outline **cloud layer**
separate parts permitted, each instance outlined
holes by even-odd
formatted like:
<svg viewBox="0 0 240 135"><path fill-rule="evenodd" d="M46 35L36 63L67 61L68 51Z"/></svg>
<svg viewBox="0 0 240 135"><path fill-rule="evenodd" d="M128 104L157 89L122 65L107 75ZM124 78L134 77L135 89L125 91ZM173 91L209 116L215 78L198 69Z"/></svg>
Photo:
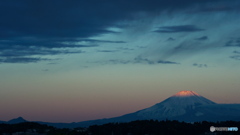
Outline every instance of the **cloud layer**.
<svg viewBox="0 0 240 135"><path fill-rule="evenodd" d="M64 0L60 1L52 0L54 1L41 0L43 1L28 0L20 1L16 0L0 1L1 18L0 25L0 63L27 63L50 60L52 58L45 58L50 55L69 54L85 53L88 49L93 50L95 47L95 53L106 53L109 55L120 51L119 47L113 47L114 44L120 44L127 48L131 48L134 55L128 58L131 60L140 55L146 53L132 50L139 50L133 45L140 39L129 39L133 36L141 34L143 36L149 33L159 34L160 39L166 41L171 41L171 47L163 47L169 43L165 43L160 47L156 44L155 50L161 50L162 52L156 60L151 60L148 56L147 59L155 62L160 59L159 63L166 63L170 64L172 60L168 60L161 56L184 52L189 49L193 51L214 47L212 39L217 40L212 36L215 23L219 16L229 14L234 15L230 18L234 19L239 11L240 2L236 0L231 1L223 0L184 0L180 1L176 0L155 0L151 1L143 0L134 0L130 1L126 0L116 1L106 0L100 2L96 0L82 1L75 0L71 1ZM239 37L229 38L225 40L225 46L239 47ZM150 19L150 23L146 23L147 19L141 18L142 15L148 18L156 18L160 19L153 24L154 20ZM106 35L114 35L115 38L108 38L100 39ZM138 46L146 46L150 44L145 41ZM156 43L158 39L153 38L147 40ZM131 29L136 31L130 35L125 31L130 31ZM227 33L232 34L230 28ZM110 28L116 28L120 29L119 31ZM204 44L200 41L207 41ZM105 47L108 43L110 47ZM152 55L156 55L153 50ZM167 20L164 16L168 16ZM222 25L220 21L218 25ZM136 22L134 25L132 22ZM142 23L146 26L141 25Z"/></svg>
<svg viewBox="0 0 240 135"><path fill-rule="evenodd" d="M154 32L167 33L171 33L186 32L195 32L205 30L197 27L198 26L190 25L180 25L178 26L170 26L160 27L159 30L155 30Z"/></svg>

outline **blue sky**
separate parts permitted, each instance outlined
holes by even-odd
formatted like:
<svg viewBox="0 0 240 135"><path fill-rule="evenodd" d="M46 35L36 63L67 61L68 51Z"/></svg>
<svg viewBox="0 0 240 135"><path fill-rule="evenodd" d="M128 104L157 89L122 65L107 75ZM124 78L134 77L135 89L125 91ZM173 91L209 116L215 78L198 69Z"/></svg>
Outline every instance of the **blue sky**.
<svg viewBox="0 0 240 135"><path fill-rule="evenodd" d="M20 116L30 120L38 120L58 122L68 122L110 117L121 115L142 109L161 101L181 90L192 90L216 102L227 103L239 103L240 61L240 16L240 0L234 0L171 0L167 1L161 0L152 0L112 1L108 0L100 1L93 0L85 1L46 1L27 0L21 1L11 0L0 2L1 17L0 26L0 92L2 96L0 106L2 112L0 119L5 120Z"/></svg>

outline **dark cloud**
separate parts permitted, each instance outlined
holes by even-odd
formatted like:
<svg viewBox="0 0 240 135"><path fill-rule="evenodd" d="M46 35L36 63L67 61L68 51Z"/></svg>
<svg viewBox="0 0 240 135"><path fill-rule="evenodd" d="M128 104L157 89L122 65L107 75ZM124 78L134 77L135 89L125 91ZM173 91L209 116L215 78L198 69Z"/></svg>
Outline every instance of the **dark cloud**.
<svg viewBox="0 0 240 135"><path fill-rule="evenodd" d="M151 64L155 64L155 62L151 60L150 60L147 58L143 58L140 56L137 57L133 59L135 60L132 62L137 63L144 63Z"/></svg>
<svg viewBox="0 0 240 135"><path fill-rule="evenodd" d="M69 1L65 0L58 1L54 0L50 1L46 0L36 1L38 0L24 0L22 3L17 0L10 0L8 1L1 1L0 6L1 12L0 16L1 16L0 28L2 33L0 35L0 39L4 39L9 38L13 39L16 38L33 37L44 38L86 38L106 33L116 33L113 31L105 29L114 25L117 21L130 18L132 14L136 13L140 11L150 12L154 12L164 10L170 8L174 9L187 6L194 3L188 0L179 2L174 0L171 0L168 2L161 0L154 0L150 2L146 0L134 0L130 1L126 0L118 1L105 0L100 2L101 1L93 0L83 1L73 0Z"/></svg>
<svg viewBox="0 0 240 135"><path fill-rule="evenodd" d="M180 63L169 61L160 60L156 61L148 60L150 59L144 58L145 59L141 58L138 57L133 60L134 61L126 60L112 59L107 62L107 63L118 64L124 64L135 63L150 64L150 65L155 64L180 64Z"/></svg>
<svg viewBox="0 0 240 135"><path fill-rule="evenodd" d="M40 48L73 48L90 47L95 47L99 46L95 44L89 45L80 45L76 43L78 42L69 41L65 41L51 40L50 41L44 40L34 40L28 39L26 40L13 40L15 41L7 40L0 40L0 49L5 50L3 49L8 49L13 48L13 49L17 47L21 48L21 47L26 49L29 48L35 47Z"/></svg>
<svg viewBox="0 0 240 135"><path fill-rule="evenodd" d="M156 60L158 61L151 60L147 58L143 58L140 56L139 56L134 59L134 63L140 63L155 64L181 64L179 63L170 61L162 60Z"/></svg>
<svg viewBox="0 0 240 135"><path fill-rule="evenodd" d="M199 68L203 68L203 67L207 68L208 67L207 64L201 64L195 63L192 65Z"/></svg>
<svg viewBox="0 0 240 135"><path fill-rule="evenodd" d="M98 50L98 52L108 52L106 53L111 52L109 53L113 52L117 52L117 50Z"/></svg>
<svg viewBox="0 0 240 135"><path fill-rule="evenodd" d="M50 59L41 58L37 58L25 57L12 57L10 58L0 58L0 63L36 63L36 62L49 60L50 62Z"/></svg>
<svg viewBox="0 0 240 135"><path fill-rule="evenodd" d="M46 72L50 70L48 69L43 69L42 71Z"/></svg>
<svg viewBox="0 0 240 135"><path fill-rule="evenodd" d="M175 39L171 37L170 37L166 40L169 41L174 41Z"/></svg>
<svg viewBox="0 0 240 135"><path fill-rule="evenodd" d="M240 38L236 38L236 39L229 40L225 45L225 46L230 47L240 47Z"/></svg>
<svg viewBox="0 0 240 135"><path fill-rule="evenodd" d="M122 50L129 51L136 50L132 48L121 47L118 49Z"/></svg>
<svg viewBox="0 0 240 135"><path fill-rule="evenodd" d="M106 63L119 64L127 64L132 62L127 60L126 60L112 59L110 60Z"/></svg>
<svg viewBox="0 0 240 135"><path fill-rule="evenodd" d="M236 56L231 56L229 57L236 60L240 60L240 55L234 55Z"/></svg>
<svg viewBox="0 0 240 135"><path fill-rule="evenodd" d="M138 63L145 64L153 65L154 64L181 64L176 62L171 61L161 60L151 60L147 58L144 58L140 56L137 57L132 60L115 59L111 59L107 61L101 62L99 63L105 64L110 64L108 63L115 64L130 64L128 63L134 64ZM100 62L96 62L98 63Z"/></svg>
<svg viewBox="0 0 240 135"><path fill-rule="evenodd" d="M148 48L146 46L136 46L141 49Z"/></svg>
<svg viewBox="0 0 240 135"><path fill-rule="evenodd" d="M239 0L237 3L237 0L234 0L230 2L226 0L225 1L223 0L221 1L216 2L215 0L215 4L206 4L197 9L198 12L222 12L235 11L239 10L240 2L239 4Z"/></svg>
<svg viewBox="0 0 240 135"><path fill-rule="evenodd" d="M12 56L19 57L19 62L25 59L21 57L25 56L40 55L63 54L65 53L55 49L70 48L97 47L97 43L125 43L125 41L95 40L88 38L99 36L103 34L111 33L115 34L119 32L107 29L111 27L119 27L116 22L123 20L127 21L133 19L133 15L140 12L151 13L158 13L165 10L173 11L177 11L184 8L191 8L197 5L214 5L214 4L225 0L180 0L182 1L174 0L154 0L150 1L146 0L119 0L115 1L111 0L105 0L101 1L95 0L60 0L62 1L54 0L25 0L21 1L17 0L2 0L0 3L0 51L1 59ZM183 25L181 26L177 26L161 27L157 32L171 33L172 32L189 32L200 31L204 30L193 25ZM92 45L81 45L77 44L77 42L87 42ZM26 59L27 62L37 62L37 57L36 60ZM16 53L16 56L12 53Z"/></svg>
<svg viewBox="0 0 240 135"><path fill-rule="evenodd" d="M235 60L240 60L240 51L233 51L233 52L235 55L229 57Z"/></svg>
<svg viewBox="0 0 240 135"><path fill-rule="evenodd" d="M197 38L194 40L205 41L203 40L208 40L208 37L207 36L204 36Z"/></svg>
<svg viewBox="0 0 240 135"><path fill-rule="evenodd" d="M162 64L180 64L180 63L169 61L160 60L158 61L157 62L157 63Z"/></svg>
<svg viewBox="0 0 240 135"><path fill-rule="evenodd" d="M233 53L238 54L240 54L240 51L233 51Z"/></svg>
<svg viewBox="0 0 240 135"><path fill-rule="evenodd" d="M85 41L86 42L99 43L126 43L128 42L122 41L117 41L105 40L101 40L87 39L81 39L79 40L78 41L78 42Z"/></svg>
<svg viewBox="0 0 240 135"><path fill-rule="evenodd" d="M56 50L44 49L28 48L24 50L25 49L19 50L18 51L16 47L16 50L13 49L9 50L5 50L0 53L0 57L21 57L26 56L41 55L50 55L65 54L83 53L85 52L81 51L77 51L61 50Z"/></svg>
<svg viewBox="0 0 240 135"><path fill-rule="evenodd" d="M1 17L0 28L2 33L0 35L0 39L7 38L31 37L52 38L71 38L76 37L87 38L92 36L96 36L104 33L115 32L105 29L111 26L114 26L117 21L125 19L129 19L133 14L141 11L148 12L155 12L162 11L167 9L172 10L177 10L183 8L190 7L193 5L201 4L216 3L216 1L208 0L197 0L193 1L189 0L181 0L183 1L171 0L166 1L164 0L155 0L151 1L145 0L124 0L118 1L106 0L102 1L92 0L85 1L71 0L72 1L63 0L59 1L55 0L47 1L49 0L43 0L39 1L35 0L26 0L22 1L14 0L7 1L0 1Z"/></svg>
<svg viewBox="0 0 240 135"><path fill-rule="evenodd" d="M48 55L54 55L65 54L69 54L84 53L84 52L80 50L76 50L72 51L64 49L55 49L55 50L51 48L41 48L33 46L26 46L17 45L9 47L7 46L0 46L1 47L0 56L0 62L3 63L29 63L43 61L47 61L51 59L35 58L37 54L38 58L39 56Z"/></svg>
<svg viewBox="0 0 240 135"><path fill-rule="evenodd" d="M0 62L17 61L18 59L20 63L25 60L28 62L36 62L43 59L33 59L22 58L23 56L40 55L50 55L76 53L76 52L57 50L55 49L68 48L97 47L97 43L126 43L123 41L97 40L87 38L107 33L118 33L107 29L108 27L113 26L114 22L125 16L129 16L125 13L121 13L119 11L107 12L112 10L112 3L106 3L94 1L64 1L52 1L42 0L44 1L26 0L20 2L16 0L10 0L8 1L0 1L0 15L1 19L0 24L0 58L5 59ZM87 42L91 45L80 45L76 42ZM19 59L15 58L8 58L6 57L19 57ZM118 15L114 13L119 12Z"/></svg>
<svg viewBox="0 0 240 135"><path fill-rule="evenodd" d="M177 25L175 26L169 26L159 27L159 29L154 31L154 32L165 33L172 33L187 32L194 32L201 31L205 30L197 27L198 26L192 25Z"/></svg>
<svg viewBox="0 0 240 135"><path fill-rule="evenodd" d="M203 8L200 10L198 11L205 12L214 12L227 11L233 10L236 9L228 6L212 6L214 7L209 7Z"/></svg>
<svg viewBox="0 0 240 135"><path fill-rule="evenodd" d="M14 57L14 62L17 63L17 60L19 60L19 63L23 63L24 60L26 60L26 63L42 61L46 59L37 59L34 61L34 59L22 59L22 57L37 55L39 56L42 55L53 55L64 54L68 54L85 53L82 51L78 49L85 48L93 47L97 47L100 46L96 44L84 45L80 45L76 42L86 42L97 43L101 42L108 43L126 43L122 41L97 40L89 39L73 40L67 39L69 40L49 40L51 41L37 39L39 40L33 39L23 39L21 40L12 40L14 41L8 40L1 40L0 43L0 58L4 59L4 62L2 59L1 63L5 62L7 63L13 59L12 57ZM75 50L73 51L68 49L75 48ZM18 59L17 58L18 56L20 58Z"/></svg>

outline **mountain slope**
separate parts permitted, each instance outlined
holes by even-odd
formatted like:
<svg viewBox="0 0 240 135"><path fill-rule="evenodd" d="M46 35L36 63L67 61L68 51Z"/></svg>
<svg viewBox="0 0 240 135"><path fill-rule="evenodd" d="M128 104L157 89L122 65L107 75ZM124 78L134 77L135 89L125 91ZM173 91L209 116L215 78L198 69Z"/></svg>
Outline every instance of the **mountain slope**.
<svg viewBox="0 0 240 135"><path fill-rule="evenodd" d="M180 91L174 95L159 103L158 103L151 107L132 113L117 117L106 119L102 119L82 122L76 123L77 125L82 126L87 126L95 124L103 124L111 122L127 122L137 120L147 120L151 119L160 120L165 120L167 119L172 120L176 120L189 122L202 121L218 121L231 120L235 120L239 121L240 119L240 104L218 104L192 91Z"/></svg>
<svg viewBox="0 0 240 135"><path fill-rule="evenodd" d="M138 116L150 119L159 119L163 118L164 119L182 115L186 113L188 111L194 109L199 106L202 105L206 105L217 104L212 101L207 99L192 91L180 91L180 92L155 105L146 109L142 110L136 114L138 115Z"/></svg>

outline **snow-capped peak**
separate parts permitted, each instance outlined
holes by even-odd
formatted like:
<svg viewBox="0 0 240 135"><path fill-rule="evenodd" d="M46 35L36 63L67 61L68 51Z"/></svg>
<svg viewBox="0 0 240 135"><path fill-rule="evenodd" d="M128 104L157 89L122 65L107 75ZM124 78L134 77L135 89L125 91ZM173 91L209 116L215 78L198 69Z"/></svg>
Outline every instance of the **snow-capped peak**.
<svg viewBox="0 0 240 135"><path fill-rule="evenodd" d="M193 91L181 91L163 101L151 107L145 109L138 112L138 115L143 117L158 118L168 118L178 116L185 114L188 110L194 110L197 106L204 105L217 104L200 95Z"/></svg>
<svg viewBox="0 0 240 135"><path fill-rule="evenodd" d="M183 96L201 96L199 94L193 91L181 91L179 92L172 96L182 97Z"/></svg>

